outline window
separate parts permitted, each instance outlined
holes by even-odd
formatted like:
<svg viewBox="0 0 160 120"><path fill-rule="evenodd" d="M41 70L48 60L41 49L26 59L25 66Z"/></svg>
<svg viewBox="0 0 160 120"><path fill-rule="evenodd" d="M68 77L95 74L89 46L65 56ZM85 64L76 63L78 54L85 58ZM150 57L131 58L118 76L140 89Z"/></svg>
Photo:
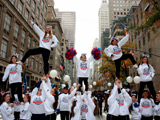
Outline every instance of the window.
<svg viewBox="0 0 160 120"><path fill-rule="evenodd" d="M152 55L152 48L149 48L149 56L151 59Z"/></svg>
<svg viewBox="0 0 160 120"><path fill-rule="evenodd" d="M47 8L46 6L44 10L46 16L47 13Z"/></svg>
<svg viewBox="0 0 160 120"><path fill-rule="evenodd" d="M38 61L36 61L35 71L36 70L38 70Z"/></svg>
<svg viewBox="0 0 160 120"><path fill-rule="evenodd" d="M25 41L26 32L23 30L22 33L21 43L24 45Z"/></svg>
<svg viewBox="0 0 160 120"><path fill-rule="evenodd" d="M7 13L5 17L4 29L8 32L10 31L11 19L13 18Z"/></svg>
<svg viewBox="0 0 160 120"><path fill-rule="evenodd" d="M117 12L117 15L119 15L119 12Z"/></svg>
<svg viewBox="0 0 160 120"><path fill-rule="evenodd" d="M115 1L112 2L115 3Z"/></svg>
<svg viewBox="0 0 160 120"><path fill-rule="evenodd" d="M35 22L34 21L34 18L32 17L31 16L31 21Z"/></svg>
<svg viewBox="0 0 160 120"><path fill-rule="evenodd" d="M21 0L20 0L18 6L18 10L22 15L23 8L23 4Z"/></svg>
<svg viewBox="0 0 160 120"><path fill-rule="evenodd" d="M30 5L31 0L27 0L27 3Z"/></svg>
<svg viewBox="0 0 160 120"><path fill-rule="evenodd" d="M116 15L116 12L114 12L114 15Z"/></svg>
<svg viewBox="0 0 160 120"><path fill-rule="evenodd" d="M37 10L36 17L39 18L39 15L40 11L38 7Z"/></svg>
<svg viewBox="0 0 160 120"><path fill-rule="evenodd" d="M123 15L123 12L121 12L121 15Z"/></svg>
<svg viewBox="0 0 160 120"><path fill-rule="evenodd" d="M36 41L33 41L32 48L35 48L36 46Z"/></svg>
<svg viewBox="0 0 160 120"><path fill-rule="evenodd" d="M32 57L31 64L31 68L33 71L34 60Z"/></svg>
<svg viewBox="0 0 160 120"><path fill-rule="evenodd" d="M14 6L15 1L16 0L9 0Z"/></svg>
<svg viewBox="0 0 160 120"><path fill-rule="evenodd" d="M42 10L44 7L44 1L42 0L41 3Z"/></svg>
<svg viewBox="0 0 160 120"><path fill-rule="evenodd" d="M17 51L17 47L16 46L12 46L12 56L14 53L15 55Z"/></svg>
<svg viewBox="0 0 160 120"><path fill-rule="evenodd" d="M42 64L40 62L39 71L40 73L42 70Z"/></svg>
<svg viewBox="0 0 160 120"><path fill-rule="evenodd" d="M126 11L126 9L123 10Z"/></svg>
<svg viewBox="0 0 160 120"><path fill-rule="evenodd" d="M18 37L19 31L19 25L16 21L14 29L14 36L17 40Z"/></svg>
<svg viewBox="0 0 160 120"><path fill-rule="evenodd" d="M41 24L43 24L43 15L41 13L40 20Z"/></svg>
<svg viewBox="0 0 160 120"><path fill-rule="evenodd" d="M7 50L7 46L8 42L4 39L2 39L1 48L1 56L4 58L6 58Z"/></svg>
<svg viewBox="0 0 160 120"><path fill-rule="evenodd" d="M145 44L145 37L143 37L143 47Z"/></svg>
<svg viewBox="0 0 160 120"><path fill-rule="evenodd" d="M40 0L36 0L39 2L40 4Z"/></svg>
<svg viewBox="0 0 160 120"><path fill-rule="evenodd" d="M36 5L35 1L33 1L32 6L32 11L35 12Z"/></svg>
<svg viewBox="0 0 160 120"><path fill-rule="evenodd" d="M31 48L31 37L29 35L28 40L28 46L26 47Z"/></svg>
<svg viewBox="0 0 160 120"><path fill-rule="evenodd" d="M22 51L20 51L20 61L23 57L24 52Z"/></svg>
<svg viewBox="0 0 160 120"><path fill-rule="evenodd" d="M29 18L29 12L26 8L25 14L25 18L27 22Z"/></svg>

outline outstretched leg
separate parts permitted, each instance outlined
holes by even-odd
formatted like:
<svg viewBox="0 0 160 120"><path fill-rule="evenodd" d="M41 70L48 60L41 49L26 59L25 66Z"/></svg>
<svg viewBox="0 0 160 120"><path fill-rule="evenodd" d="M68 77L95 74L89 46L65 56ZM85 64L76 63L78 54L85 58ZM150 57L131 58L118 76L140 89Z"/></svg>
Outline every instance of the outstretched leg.
<svg viewBox="0 0 160 120"><path fill-rule="evenodd" d="M121 59L116 60L113 62L115 62L116 72L116 76L119 80L120 76L120 69L121 63Z"/></svg>
<svg viewBox="0 0 160 120"><path fill-rule="evenodd" d="M121 58L121 60L125 60L129 58L134 66L136 63L136 62L132 54L123 54Z"/></svg>
<svg viewBox="0 0 160 120"><path fill-rule="evenodd" d="M48 60L49 62L50 51L46 49L43 49L42 55L43 59L44 67L44 71L45 75L47 75L49 70L49 64Z"/></svg>

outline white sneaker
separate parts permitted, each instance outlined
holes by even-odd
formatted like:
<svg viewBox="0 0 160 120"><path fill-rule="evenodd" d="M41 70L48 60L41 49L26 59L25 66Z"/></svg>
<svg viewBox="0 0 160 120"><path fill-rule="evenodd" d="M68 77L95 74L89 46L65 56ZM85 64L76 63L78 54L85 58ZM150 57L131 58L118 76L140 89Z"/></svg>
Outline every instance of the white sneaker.
<svg viewBox="0 0 160 120"><path fill-rule="evenodd" d="M15 62L20 65L22 65L24 64L20 61Z"/></svg>
<svg viewBox="0 0 160 120"><path fill-rule="evenodd" d="M133 68L137 69L139 67L137 66L139 65L135 64L134 63Z"/></svg>

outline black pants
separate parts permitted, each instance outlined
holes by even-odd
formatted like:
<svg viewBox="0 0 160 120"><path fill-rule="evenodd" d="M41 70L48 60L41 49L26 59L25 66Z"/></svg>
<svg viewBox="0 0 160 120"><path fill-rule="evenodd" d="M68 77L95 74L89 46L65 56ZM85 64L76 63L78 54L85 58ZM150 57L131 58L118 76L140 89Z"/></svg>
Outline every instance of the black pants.
<svg viewBox="0 0 160 120"><path fill-rule="evenodd" d="M114 116L109 114L107 116L107 120L119 120L119 117L118 116Z"/></svg>
<svg viewBox="0 0 160 120"><path fill-rule="evenodd" d="M56 120L56 115L57 117L56 113L52 113L54 114L48 115L46 116L46 120Z"/></svg>
<svg viewBox="0 0 160 120"><path fill-rule="evenodd" d="M31 120L45 120L45 114L32 114Z"/></svg>
<svg viewBox="0 0 160 120"><path fill-rule="evenodd" d="M69 120L70 119L69 114L70 114L69 111L60 111L60 114L61 120Z"/></svg>
<svg viewBox="0 0 160 120"><path fill-rule="evenodd" d="M102 102L99 102L99 114L102 115Z"/></svg>
<svg viewBox="0 0 160 120"><path fill-rule="evenodd" d="M148 117L142 116L141 120L153 120L153 116Z"/></svg>
<svg viewBox="0 0 160 120"><path fill-rule="evenodd" d="M20 120L20 112L14 112L14 115L15 119L13 120Z"/></svg>
<svg viewBox="0 0 160 120"><path fill-rule="evenodd" d="M83 80L84 81L85 87L85 91L88 91L88 78L86 77L82 78L84 77L79 77L79 83L81 86L80 86L78 91L81 91L82 84Z"/></svg>
<svg viewBox="0 0 160 120"><path fill-rule="evenodd" d="M154 120L160 120L160 116L154 116Z"/></svg>
<svg viewBox="0 0 160 120"><path fill-rule="evenodd" d="M44 69L45 75L48 74L49 69L49 65L48 60L49 60L50 52L48 49L42 48L38 47L40 48L30 49L28 50L24 56L21 61L24 63L29 56L31 55L35 55L42 54L44 66Z"/></svg>
<svg viewBox="0 0 160 120"><path fill-rule="evenodd" d="M133 56L132 55L132 54L124 54L121 56L122 57L114 61L115 62L116 72L116 76L119 80L120 76L120 72L121 62L123 60L125 60L129 58L134 66L135 63L136 65L136 61L135 61Z"/></svg>
<svg viewBox="0 0 160 120"><path fill-rule="evenodd" d="M130 120L129 115L125 115L127 116L119 116L119 120Z"/></svg>
<svg viewBox="0 0 160 120"><path fill-rule="evenodd" d="M12 83L11 85L10 83L11 91L10 89L11 93L11 102L12 104L15 100L15 99L14 95L17 94L18 96L18 100L21 102L23 102L22 93L22 83Z"/></svg>
<svg viewBox="0 0 160 120"><path fill-rule="evenodd" d="M153 85L153 81L150 81L146 82L140 82L139 96L138 99L140 103L140 99L142 98L142 94L145 87L146 84L149 89L151 94L152 94L154 101L156 101L156 93Z"/></svg>

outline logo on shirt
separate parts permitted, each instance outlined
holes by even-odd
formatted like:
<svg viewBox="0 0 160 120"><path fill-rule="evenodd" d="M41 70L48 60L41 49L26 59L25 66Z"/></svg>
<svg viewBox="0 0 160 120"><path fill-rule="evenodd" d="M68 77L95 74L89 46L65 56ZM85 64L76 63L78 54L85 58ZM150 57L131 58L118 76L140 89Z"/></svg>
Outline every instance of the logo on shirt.
<svg viewBox="0 0 160 120"><path fill-rule="evenodd" d="M17 67L12 67L10 70L10 74L16 74L17 72Z"/></svg>
<svg viewBox="0 0 160 120"><path fill-rule="evenodd" d="M41 40L45 43L46 43L50 42L50 38L48 37L44 38Z"/></svg>
<svg viewBox="0 0 160 120"><path fill-rule="evenodd" d="M15 99L14 104L19 105L20 105L20 101L16 98Z"/></svg>
<svg viewBox="0 0 160 120"><path fill-rule="evenodd" d="M35 98L33 102L34 104L39 105L42 103L43 103L43 102L40 97L39 98Z"/></svg>
<svg viewBox="0 0 160 120"><path fill-rule="evenodd" d="M114 47L113 50L113 54L117 54L121 53L121 48L117 47Z"/></svg>
<svg viewBox="0 0 160 120"><path fill-rule="evenodd" d="M88 114L88 106L86 104L82 104L81 109L81 110L80 114L82 119L86 119L85 115L86 115L87 112Z"/></svg>
<svg viewBox="0 0 160 120"><path fill-rule="evenodd" d="M118 100L119 107L120 106L124 106L124 100Z"/></svg>
<svg viewBox="0 0 160 120"><path fill-rule="evenodd" d="M150 103L147 101L143 102L142 103L142 107L145 108L149 108L150 107Z"/></svg>
<svg viewBox="0 0 160 120"><path fill-rule="evenodd" d="M62 102L67 103L68 103L68 99L64 97L63 96Z"/></svg>
<svg viewBox="0 0 160 120"><path fill-rule="evenodd" d="M86 62L82 62L80 65L81 70L85 70L88 69L87 64Z"/></svg>
<svg viewBox="0 0 160 120"><path fill-rule="evenodd" d="M150 74L150 70L147 68L146 67L143 71L143 75L149 75Z"/></svg>

